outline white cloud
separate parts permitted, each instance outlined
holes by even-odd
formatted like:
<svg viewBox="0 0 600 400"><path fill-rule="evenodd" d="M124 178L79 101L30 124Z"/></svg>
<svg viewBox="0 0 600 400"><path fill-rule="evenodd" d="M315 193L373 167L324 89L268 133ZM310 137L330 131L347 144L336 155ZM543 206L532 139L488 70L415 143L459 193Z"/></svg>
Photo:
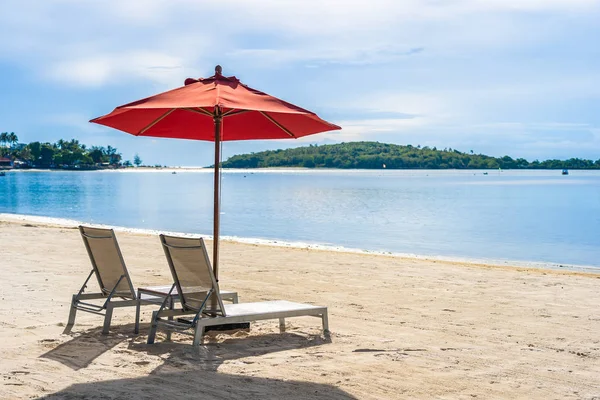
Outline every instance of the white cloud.
<svg viewBox="0 0 600 400"><path fill-rule="evenodd" d="M110 83L118 83L125 79L146 79L166 85L180 85L183 60L164 54L149 52L136 52L120 54L105 54L97 56L60 61L50 68L48 75L55 80L81 86L100 86Z"/></svg>
<svg viewBox="0 0 600 400"><path fill-rule="evenodd" d="M410 132L429 125L432 123L424 118L415 117L413 118L392 118L374 119L352 120L345 120L335 121L335 123L342 127L342 130L328 132L317 135L312 135L299 139L300 142L323 142L334 141L338 142L368 140L375 140L378 135L392 134L398 136L406 132Z"/></svg>
<svg viewBox="0 0 600 400"><path fill-rule="evenodd" d="M548 148L553 143L576 146L578 140L591 151L600 151L599 135L587 137L600 123L593 113L579 111L578 106L600 99L600 78L595 40L599 33L600 0L372 0L368 2L353 0L222 0L218 2L200 2L193 0L58 0L42 2L30 0L5 0L0 3L0 61L23 68L42 81L60 82L61 87L83 87L106 92L117 86L128 89L143 87L150 93L180 85L187 76L207 76L215 63L223 63L226 73L238 73L251 86L257 77L260 88L312 109L316 103L324 114L332 113L345 130L311 137L302 140L394 140L406 143L433 143L455 147L507 143ZM79 104L71 104L70 118L52 122L66 127L78 118L89 119ZM579 132L573 141L566 136L571 132ZM286 81L270 79L271 74ZM566 137L552 136L558 131Z"/></svg>
<svg viewBox="0 0 600 400"><path fill-rule="evenodd" d="M478 129L493 128L516 130L543 130L562 131L585 130L593 131L593 127L587 123L579 123L557 122L535 123L509 122L501 122L499 123L487 123L470 125L472 126L469 127Z"/></svg>
<svg viewBox="0 0 600 400"><path fill-rule="evenodd" d="M598 7L599 3L597 0L471 0L464 2L475 9L502 10L549 11L572 11L576 12L584 11Z"/></svg>
<svg viewBox="0 0 600 400"><path fill-rule="evenodd" d="M97 133L103 130L100 126L88 123L89 116L82 113L70 112L65 112L61 113L57 113L39 117L39 122L46 124L50 123L51 124L66 127L74 128L77 130L82 132Z"/></svg>
<svg viewBox="0 0 600 400"><path fill-rule="evenodd" d="M312 66L328 64L337 64L364 65L388 62L419 54L426 49L419 47L408 47L400 45L393 46L389 45L360 45L356 44L351 47L345 46L339 46L329 41L317 46L304 46L291 49L256 48L236 49L226 54L236 60L252 60L262 65L272 66L297 62L302 62Z"/></svg>
<svg viewBox="0 0 600 400"><path fill-rule="evenodd" d="M336 108L347 109L355 111L366 111L370 113L395 113L410 116L436 115L440 117L453 111L453 105L447 102L448 94L442 91L435 92L431 91L415 92L402 92L378 91L380 92L360 93L354 98L337 100L331 101L327 107Z"/></svg>
<svg viewBox="0 0 600 400"><path fill-rule="evenodd" d="M49 64L51 72L42 76L69 78L62 70L73 65L72 84L105 84L105 75L130 77L133 71L150 80L171 81L168 71L149 73L145 67L163 63L167 57L167 64L183 63L182 68L193 69L201 56L214 55L229 56L240 62L256 62L262 65L286 62L341 62L355 64L384 63L400 59L425 46L425 53L447 52L449 47L488 46L498 43L505 45L527 42L544 33L546 29L530 29L530 21L521 21L511 14L524 11L541 13L572 12L583 14L597 11L599 2L594 0L458 0L444 2L412 0L372 0L367 7L363 1L349 0L254 0L223 0L216 3L187 0L123 0L82 2L71 0L40 2L8 0L0 5L0 44L0 52L13 59L18 58L35 70ZM257 48L241 40L249 33L269 36L270 45ZM144 54L149 57L138 66L129 67L128 62L136 63Z"/></svg>

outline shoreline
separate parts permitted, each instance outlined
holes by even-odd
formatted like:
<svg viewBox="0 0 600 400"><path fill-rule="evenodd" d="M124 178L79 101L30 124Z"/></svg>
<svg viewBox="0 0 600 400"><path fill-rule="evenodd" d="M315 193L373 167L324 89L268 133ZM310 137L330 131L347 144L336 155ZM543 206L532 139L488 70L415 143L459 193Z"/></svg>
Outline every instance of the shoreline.
<svg viewBox="0 0 600 400"><path fill-rule="evenodd" d="M564 264L533 261L490 259L444 256L435 256L351 248L342 246L290 241L275 239L249 238L233 236L221 236L220 241L258 246L267 246L281 248L312 250L325 252L364 255L368 256L387 257L397 259L436 262L483 268L505 268L515 270L555 271L560 272L600 275L600 267L595 266ZM107 225L103 224L92 224L70 219L42 216L6 213L0 213L0 222L17 223L35 223L49 227L75 228L79 225L86 225L104 228L111 228L115 231L147 236L155 236L161 233L178 236L191 237L202 237L208 240L212 240L212 234L190 233Z"/></svg>
<svg viewBox="0 0 600 400"><path fill-rule="evenodd" d="M384 171L391 172L436 172L440 173L449 172L457 172L465 174L470 174L474 172L496 172L500 173L509 172L552 172L561 171L561 168L526 168L504 169L500 170L496 169L491 169L447 168L441 168L437 169L427 168L333 168L320 167L318 168L298 167L270 167L248 168L222 168L219 169L223 172L243 172L247 173L276 172L380 172ZM84 172L88 173L99 172L175 172L183 171L190 172L205 172L210 173L214 172L214 167L188 166L167 166L163 167L137 167L115 168L82 169L42 168L20 168L0 169L0 171L11 172ZM570 168L569 171L580 172L595 172L600 173L600 169L596 168Z"/></svg>

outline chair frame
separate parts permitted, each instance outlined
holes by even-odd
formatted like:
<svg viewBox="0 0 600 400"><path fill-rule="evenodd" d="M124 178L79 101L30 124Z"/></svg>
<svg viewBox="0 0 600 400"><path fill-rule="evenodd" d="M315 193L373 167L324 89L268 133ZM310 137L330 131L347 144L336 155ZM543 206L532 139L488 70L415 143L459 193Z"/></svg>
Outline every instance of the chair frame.
<svg viewBox="0 0 600 400"><path fill-rule="evenodd" d="M216 312L225 317L225 310L215 277L211 272L212 287L208 290L206 295L198 310L185 306L185 294L182 288L169 250L172 248L187 249L201 249L206 258L205 261L210 267L210 262L203 239L199 238L199 245L195 246L175 246L166 243L167 235L160 234L160 240L164 250L167 261L173 277L174 282L168 294L165 298L158 310L153 312L152 319L152 324L148 340L149 344L154 343L156 332L157 324L160 323L169 331L176 331L185 333L191 327L195 326L203 313L207 302L213 293L216 293L220 309ZM179 301L183 308L179 310L174 310L168 300L176 287L179 294ZM173 320L173 317L180 316L189 316L193 315L192 321ZM167 316L168 320L162 320L160 316ZM166 309L168 303L170 307Z"/></svg>
<svg viewBox="0 0 600 400"><path fill-rule="evenodd" d="M158 325L162 325L168 331L176 331L183 333L193 329L193 346L196 347L202 344L206 326L210 326L273 319L279 319L280 332L285 332L285 318L307 316L319 317L322 321L324 335L329 336L328 313L326 307L280 301L235 304L224 306L220 293L218 283L215 279L204 241L199 237L199 246L174 246L166 243L166 236L161 234L160 238L174 281L169 294L162 303L159 310L153 312L151 325L147 343L152 344L155 340ZM202 249L212 282L212 287L207 293L199 309L193 309L185 306L185 299L169 249L178 248ZM243 307L262 306L274 306L274 311L256 313L234 313L235 315L227 315L227 308L234 309ZM180 295L179 299L182 309L172 309L172 303L167 309L167 300L172 292L176 287ZM216 311L205 312L205 307L212 294L216 296L220 309ZM193 317L190 319L178 318L174 321L172 317L185 317L183 316ZM281 310L276 310L278 305ZM288 309L284 308L289 304Z"/></svg>
<svg viewBox="0 0 600 400"><path fill-rule="evenodd" d="M118 243L113 229L106 229L108 236L97 236L91 235L85 232L86 227L80 225L79 230L92 265L92 269L78 293L73 295L71 303L69 318L67 325L67 329L71 328L74 324L77 310L105 316L102 333L108 335L114 308L124 307L137 306L139 302ZM112 239L119 257L124 273L120 277L115 285L109 291L104 285L97 265L88 240L89 238L100 239ZM96 275L100 289L100 293L84 293L89 281L94 274ZM127 282L131 295L125 296L121 293L117 293L117 288L124 278ZM101 305L82 301L81 300L106 299ZM119 297L124 300L115 301L113 297ZM101 228L91 228L94 229L103 229Z"/></svg>

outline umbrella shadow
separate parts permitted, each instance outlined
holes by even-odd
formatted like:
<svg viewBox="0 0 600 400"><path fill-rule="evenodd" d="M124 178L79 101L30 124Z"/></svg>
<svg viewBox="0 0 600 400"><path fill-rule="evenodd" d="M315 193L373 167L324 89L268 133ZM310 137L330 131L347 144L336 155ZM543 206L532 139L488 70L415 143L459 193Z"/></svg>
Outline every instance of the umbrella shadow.
<svg viewBox="0 0 600 400"><path fill-rule="evenodd" d="M243 358L260 356L283 351L304 349L331 343L331 338L318 335L302 335L294 333L276 333L245 337L233 337L217 342L216 337L207 337L210 342L197 348L192 347L187 337L181 342L161 342L151 345L135 340L131 324L122 326L109 336L100 336L101 328L91 329L41 356L58 361L74 369L80 369L90 364L95 358L123 341L129 340L128 350L134 353L163 356L169 354L163 363L146 376L132 378L74 384L58 392L41 398L49 400L71 398L120 398L153 399L160 398L257 399L283 398L290 399L356 399L334 385L283 379L265 378L241 374L237 375L220 373L218 369L224 362Z"/></svg>
<svg viewBox="0 0 600 400"><path fill-rule="evenodd" d="M71 335L73 338L59 345L51 350L39 356L41 358L45 358L59 362L75 370L78 370L87 367L91 362L104 353L134 336L133 332L134 324L129 324L112 327L110 335L102 335L102 327L98 327Z"/></svg>
<svg viewBox="0 0 600 400"><path fill-rule="evenodd" d="M182 399L279 399L284 398L289 400L332 399L355 399L357 398L333 385L299 381L275 379L239 375L222 374L211 371L199 371L193 374L187 371L158 374L135 378L85 383L72 385L56 393L39 398L46 400L71 399L138 399L142 400L167 399L175 398Z"/></svg>
<svg viewBox="0 0 600 400"><path fill-rule="evenodd" d="M110 335L101 335L102 327L98 327L72 335L72 338L38 357L59 362L74 370L85 368L101 355L122 343L128 341L128 350L135 352L158 356L169 354L162 365L158 367L151 373L158 373L162 370L171 371L178 371L183 367L192 369L216 371L223 362L248 357L253 357L278 352L313 347L331 343L331 337L318 335L301 335L293 333L276 333L245 337L232 336L219 343L215 342L214 336L218 333L208 333L206 339L209 342L197 348L193 347L186 336L182 342L160 342L150 345L134 340L146 337L133 334L134 323L112 327ZM150 324L141 324L139 329L143 332L148 329Z"/></svg>
<svg viewBox="0 0 600 400"><path fill-rule="evenodd" d="M169 354L162 364L151 373L158 374L176 372L182 369L193 371L211 371L216 372L221 364L225 362L250 357L255 357L284 351L304 349L331 343L331 338L318 335L301 335L293 333L273 333L247 337L232 337L220 342L207 343L197 348L191 347L189 339L181 343L173 342L165 342L149 345L142 343L130 342L128 349L139 352L144 352L150 355L158 355Z"/></svg>

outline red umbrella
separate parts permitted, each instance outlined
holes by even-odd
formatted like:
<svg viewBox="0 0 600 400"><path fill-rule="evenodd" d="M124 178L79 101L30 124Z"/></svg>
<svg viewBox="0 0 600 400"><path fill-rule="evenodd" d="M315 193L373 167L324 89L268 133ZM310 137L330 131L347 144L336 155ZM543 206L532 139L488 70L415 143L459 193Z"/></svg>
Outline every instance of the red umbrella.
<svg viewBox="0 0 600 400"><path fill-rule="evenodd" d="M340 127L323 120L311 112L244 85L235 77L226 77L221 74L221 66L216 66L214 76L204 79L186 79L185 86L117 107L112 113L89 121L117 129L138 136L144 136L215 141L213 256L214 275L218 277L219 205L220 192L219 187L220 143L224 141L262 139L293 139L321 132L341 129Z"/></svg>

